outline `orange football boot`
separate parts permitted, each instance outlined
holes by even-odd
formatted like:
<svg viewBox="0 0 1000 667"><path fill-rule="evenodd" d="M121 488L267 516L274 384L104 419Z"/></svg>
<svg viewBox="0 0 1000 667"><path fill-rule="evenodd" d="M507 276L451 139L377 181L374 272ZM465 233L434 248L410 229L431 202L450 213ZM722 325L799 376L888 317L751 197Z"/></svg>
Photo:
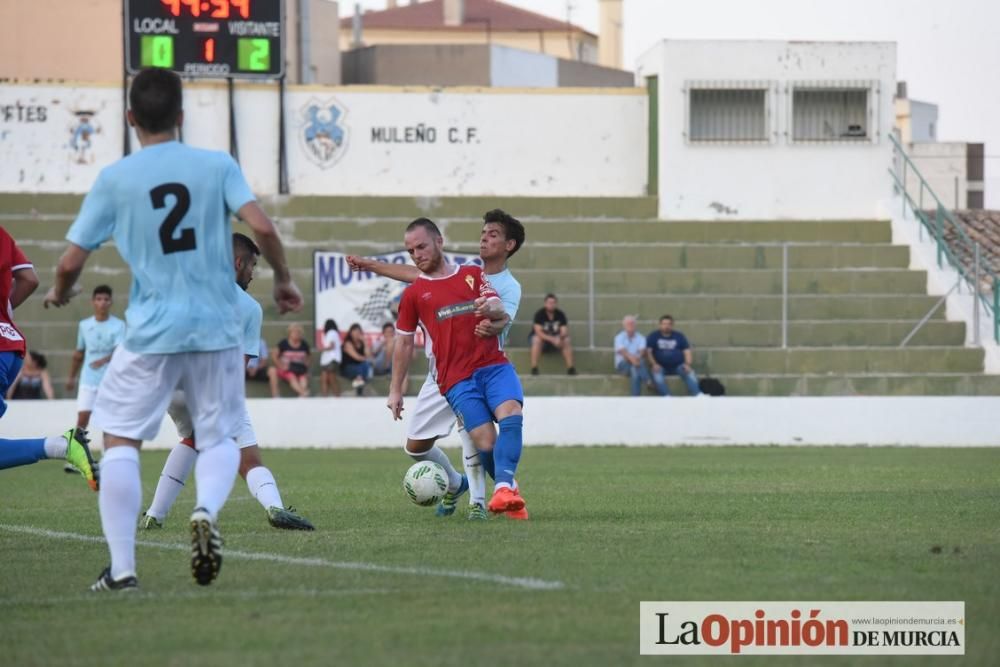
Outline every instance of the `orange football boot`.
<svg viewBox="0 0 1000 667"><path fill-rule="evenodd" d="M497 514L521 510L525 507L524 499L515 491L507 487L501 487L496 489L486 508L491 512Z"/></svg>

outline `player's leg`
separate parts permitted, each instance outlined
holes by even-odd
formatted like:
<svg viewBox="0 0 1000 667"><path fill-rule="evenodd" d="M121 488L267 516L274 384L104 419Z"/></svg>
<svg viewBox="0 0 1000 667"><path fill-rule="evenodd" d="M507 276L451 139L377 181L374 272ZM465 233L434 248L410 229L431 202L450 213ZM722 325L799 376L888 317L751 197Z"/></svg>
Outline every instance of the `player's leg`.
<svg viewBox="0 0 1000 667"><path fill-rule="evenodd" d="M235 437L245 408L245 386L243 382L242 352L236 347L212 352L192 352L180 354L182 369L179 387L185 391L197 439L198 458L195 465L196 497L195 509L191 517L192 545L192 573L199 585L208 585L217 577L222 563L222 541L217 526L218 515L232 489L239 467L240 456Z"/></svg>
<svg viewBox="0 0 1000 667"><path fill-rule="evenodd" d="M488 508L494 512L515 512L523 509L525 504L516 487L514 479L521 456L523 444L523 424L522 407L524 398L522 387L513 366L509 364L501 364L478 370L476 376L488 405L499 426L496 444L493 453L495 464L495 491Z"/></svg>
<svg viewBox="0 0 1000 667"><path fill-rule="evenodd" d="M459 424L458 434L462 443L463 466L468 480L470 499L470 509L468 519L473 520L481 520L487 518L485 507L486 503L485 494L485 473L480 454L472 440L461 424ZM487 457L492 463L492 452L486 452Z"/></svg>
<svg viewBox="0 0 1000 667"><path fill-rule="evenodd" d="M68 463L79 467L79 471L94 491L98 489L96 470L89 448L89 442L86 432L80 429L70 429L60 436L23 439L12 439L0 438L0 470L31 464L41 460L52 458L65 458ZM4 398L9 387L16 377L24 361L15 352L0 352L0 419L6 413L7 405Z"/></svg>
<svg viewBox="0 0 1000 667"><path fill-rule="evenodd" d="M448 499L452 509L442 515L454 513L454 504L459 496L467 490L468 486L466 478L456 470L443 450L436 445L437 438L448 436L455 424L455 415L442 395L434 381L428 376L417 396L408 424L407 441L404 449L408 456L415 461L431 461L442 466L448 476L448 491L443 501Z"/></svg>
<svg viewBox="0 0 1000 667"><path fill-rule="evenodd" d="M167 411L181 439L169 453L158 481L151 505L143 514L140 524L141 528L150 529L161 528L166 517L183 488L194 467L197 457L197 452L195 448L193 424L186 403L186 397L183 391L174 391Z"/></svg>
<svg viewBox="0 0 1000 667"><path fill-rule="evenodd" d="M293 508L284 505L273 474L263 463L260 450L248 411L244 407L244 412L236 442L240 448L240 461L238 473L244 479L251 494L263 507L267 513L270 525L276 528L299 530L314 530L314 526L306 519L298 515Z"/></svg>
<svg viewBox="0 0 1000 667"><path fill-rule="evenodd" d="M127 590L136 586L135 533L142 500L139 454L140 443L156 436L181 370L175 355L140 355L120 347L113 356L93 410L93 422L104 431L105 452L101 465L102 480L99 497L99 505L102 527L112 561L90 590Z"/></svg>

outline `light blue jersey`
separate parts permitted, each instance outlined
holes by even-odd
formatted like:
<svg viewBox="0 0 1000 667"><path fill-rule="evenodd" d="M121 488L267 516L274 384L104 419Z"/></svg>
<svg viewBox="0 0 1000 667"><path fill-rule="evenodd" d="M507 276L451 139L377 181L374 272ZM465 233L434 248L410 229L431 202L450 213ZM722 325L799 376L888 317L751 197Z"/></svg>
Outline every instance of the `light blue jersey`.
<svg viewBox="0 0 1000 667"><path fill-rule="evenodd" d="M69 241L91 252L112 237L132 273L124 347L132 352L146 354L212 351L242 346L242 329L237 304L240 291L234 276L230 214L255 199L234 160L225 153L203 150L172 141L149 146L103 169L66 236Z"/></svg>
<svg viewBox="0 0 1000 667"><path fill-rule="evenodd" d="M261 352L260 347L262 323L262 306L248 293L240 288L239 293L238 307L240 312L240 320L242 327L242 338L241 345L244 355L256 359Z"/></svg>
<svg viewBox="0 0 1000 667"><path fill-rule="evenodd" d="M83 366L80 378L80 386L97 387L100 383L108 367L107 363L96 370L90 366L93 362L111 355L115 347L123 341L126 327L124 321L114 316L109 316L107 320L100 322L92 316L79 322L76 349L84 352Z"/></svg>
<svg viewBox="0 0 1000 667"><path fill-rule="evenodd" d="M504 306L505 311L510 318L510 320L499 337L501 349L503 349L520 304L522 291L519 283L507 267L502 272L495 274L487 274L487 278L499 296Z"/></svg>

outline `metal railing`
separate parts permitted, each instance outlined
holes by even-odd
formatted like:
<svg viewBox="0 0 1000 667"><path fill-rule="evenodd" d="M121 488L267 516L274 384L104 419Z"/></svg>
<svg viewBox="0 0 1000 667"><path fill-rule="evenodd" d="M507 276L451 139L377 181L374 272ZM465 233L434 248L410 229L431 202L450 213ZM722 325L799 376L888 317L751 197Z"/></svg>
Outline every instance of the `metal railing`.
<svg viewBox="0 0 1000 667"><path fill-rule="evenodd" d="M961 223L957 221L951 210L945 207L903 148L898 138L891 133L889 137L894 149L893 163L889 170L896 193L901 195L902 205L902 217L906 220L908 208L920 225L922 232L926 231L935 242L937 267L943 268L946 263L956 271L959 277L956 283L917 325L900 345L904 347L951 294L966 284L974 298L973 318L974 344L980 345L980 308L992 318L994 340L1000 344L1000 278L996 269L987 261L983 259L980 244L972 240ZM917 195L915 199L911 192L909 179L916 177ZM959 256L972 257L972 268L968 267ZM931 209L925 208L925 192L929 198L927 202ZM983 289L984 282L990 285L989 289Z"/></svg>

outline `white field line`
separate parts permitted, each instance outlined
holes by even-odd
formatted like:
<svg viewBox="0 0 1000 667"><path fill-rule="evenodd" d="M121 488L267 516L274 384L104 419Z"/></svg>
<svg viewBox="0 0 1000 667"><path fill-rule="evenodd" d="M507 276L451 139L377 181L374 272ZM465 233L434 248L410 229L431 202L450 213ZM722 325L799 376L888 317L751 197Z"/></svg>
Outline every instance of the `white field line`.
<svg viewBox="0 0 1000 667"><path fill-rule="evenodd" d="M85 602L104 601L111 599L120 600L194 600L210 598L227 598L241 600L255 600L292 597L303 599L310 599L397 594L401 593L403 589L367 588L322 590L318 589L288 589L225 591L203 589L192 591L152 592L140 589L121 595L96 595L90 592L78 595L43 598L39 597L26 597L0 598L5 605L31 606L44 605L54 605Z"/></svg>
<svg viewBox="0 0 1000 667"><path fill-rule="evenodd" d="M254 552L223 549L223 557L254 561L265 561L285 564L382 573L440 577L485 582L533 590L553 590L565 588L565 584L560 581L553 581L527 577L515 577L472 571L400 566L390 566L362 562L336 561L320 558L303 558L263 552ZM34 527L0 524L0 530L56 539L98 543L106 543L103 537L43 529ZM145 547L190 553L190 546L142 540L136 540L136 545Z"/></svg>

